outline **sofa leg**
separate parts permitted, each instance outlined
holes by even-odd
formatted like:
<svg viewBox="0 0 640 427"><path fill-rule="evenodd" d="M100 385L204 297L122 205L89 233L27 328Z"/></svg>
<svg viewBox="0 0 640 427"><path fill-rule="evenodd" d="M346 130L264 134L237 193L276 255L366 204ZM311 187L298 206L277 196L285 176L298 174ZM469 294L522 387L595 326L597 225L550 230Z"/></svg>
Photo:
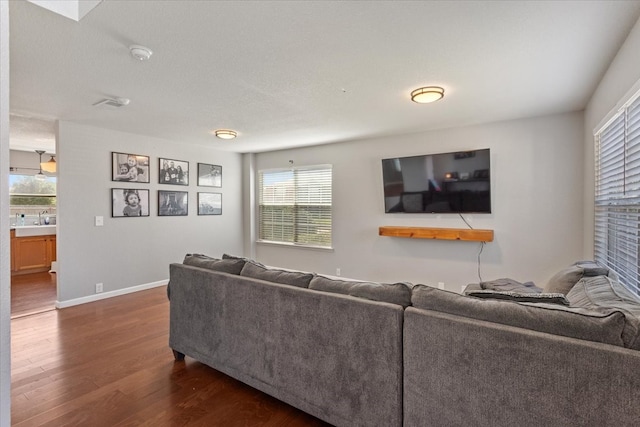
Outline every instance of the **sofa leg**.
<svg viewBox="0 0 640 427"><path fill-rule="evenodd" d="M185 357L185 354L182 353L172 349L174 357L176 361L184 361Z"/></svg>

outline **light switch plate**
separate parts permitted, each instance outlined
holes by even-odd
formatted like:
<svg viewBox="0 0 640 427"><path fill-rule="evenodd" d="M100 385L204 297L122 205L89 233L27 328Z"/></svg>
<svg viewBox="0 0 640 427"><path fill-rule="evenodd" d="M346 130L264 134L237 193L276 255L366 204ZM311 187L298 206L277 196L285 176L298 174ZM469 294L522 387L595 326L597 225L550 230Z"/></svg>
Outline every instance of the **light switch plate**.
<svg viewBox="0 0 640 427"><path fill-rule="evenodd" d="M104 224L104 217L102 216L95 216L95 226L103 226Z"/></svg>

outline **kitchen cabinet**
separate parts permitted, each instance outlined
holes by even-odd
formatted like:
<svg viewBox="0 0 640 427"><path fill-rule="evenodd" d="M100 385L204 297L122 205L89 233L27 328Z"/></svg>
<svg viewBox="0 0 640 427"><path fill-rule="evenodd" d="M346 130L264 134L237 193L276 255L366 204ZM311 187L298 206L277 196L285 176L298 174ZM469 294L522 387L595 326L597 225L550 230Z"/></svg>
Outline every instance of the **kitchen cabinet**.
<svg viewBox="0 0 640 427"><path fill-rule="evenodd" d="M48 271L51 267L51 263L56 260L56 235L49 235L22 237L16 237L12 236L11 246L12 252L11 262L12 266L12 274L23 274L44 271Z"/></svg>

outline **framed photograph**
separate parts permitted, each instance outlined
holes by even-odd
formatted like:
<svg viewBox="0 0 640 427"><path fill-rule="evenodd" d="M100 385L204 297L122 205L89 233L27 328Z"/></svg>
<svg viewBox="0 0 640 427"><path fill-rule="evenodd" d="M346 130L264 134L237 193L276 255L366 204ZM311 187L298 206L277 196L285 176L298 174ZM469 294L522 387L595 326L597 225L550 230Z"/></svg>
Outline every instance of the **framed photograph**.
<svg viewBox="0 0 640 427"><path fill-rule="evenodd" d="M222 215L222 193L210 193L198 192L198 215Z"/></svg>
<svg viewBox="0 0 640 427"><path fill-rule="evenodd" d="M116 188L111 188L112 208L112 217L149 217L149 189Z"/></svg>
<svg viewBox="0 0 640 427"><path fill-rule="evenodd" d="M124 153L112 152L112 181L118 181L144 183L149 183L149 156L145 156L128 153Z"/></svg>
<svg viewBox="0 0 640 427"><path fill-rule="evenodd" d="M189 185L189 162L171 159L159 158L159 183L163 184L184 185Z"/></svg>
<svg viewBox="0 0 640 427"><path fill-rule="evenodd" d="M184 191L168 191L158 190L158 216L188 216L188 192Z"/></svg>
<svg viewBox="0 0 640 427"><path fill-rule="evenodd" d="M198 186L221 187L222 173L222 166L200 163L198 163Z"/></svg>

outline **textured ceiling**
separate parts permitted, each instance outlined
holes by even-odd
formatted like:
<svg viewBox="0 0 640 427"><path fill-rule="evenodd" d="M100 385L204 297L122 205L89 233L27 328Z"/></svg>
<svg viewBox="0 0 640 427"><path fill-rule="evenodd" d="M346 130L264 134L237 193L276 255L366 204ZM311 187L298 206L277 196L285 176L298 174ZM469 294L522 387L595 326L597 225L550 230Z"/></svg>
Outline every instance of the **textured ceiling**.
<svg viewBox="0 0 640 427"><path fill-rule="evenodd" d="M240 152L254 152L451 127L584 109L595 87L640 14L640 2L604 1L424 1L337 1L104 1L78 23L21 0L10 2L11 112L17 115L73 122L173 140L178 144L191 143ZM412 103L408 97L410 90L431 83L445 88L445 99L425 106ZM155 51L150 61L138 62L129 55L129 44L142 44ZM127 97L132 103L121 108L91 106L104 97ZM234 141L220 141L210 133L217 128L233 128L240 134ZM11 141L30 137L14 130L12 117Z"/></svg>

